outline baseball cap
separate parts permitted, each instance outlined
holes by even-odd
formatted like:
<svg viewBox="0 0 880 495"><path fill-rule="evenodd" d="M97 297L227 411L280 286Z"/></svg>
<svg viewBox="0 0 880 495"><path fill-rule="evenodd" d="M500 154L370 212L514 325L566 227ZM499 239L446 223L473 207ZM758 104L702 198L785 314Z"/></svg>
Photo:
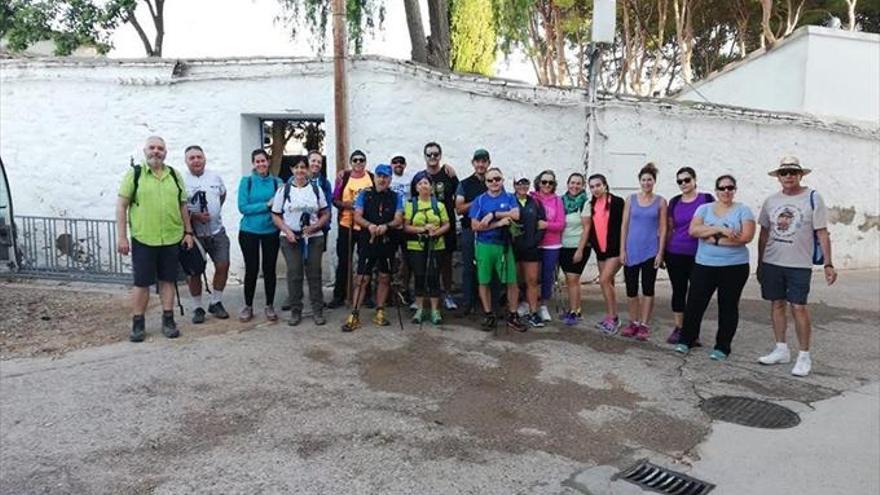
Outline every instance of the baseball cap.
<svg viewBox="0 0 880 495"><path fill-rule="evenodd" d="M377 175L392 176L392 167L387 164L380 164L375 167L374 172Z"/></svg>
<svg viewBox="0 0 880 495"><path fill-rule="evenodd" d="M530 183L531 182L531 178L529 177L524 173L519 172L513 175L513 184L516 184L522 181L526 181Z"/></svg>
<svg viewBox="0 0 880 495"><path fill-rule="evenodd" d="M490 160L490 155L489 153L486 149L480 148L476 150L475 149L472 160Z"/></svg>

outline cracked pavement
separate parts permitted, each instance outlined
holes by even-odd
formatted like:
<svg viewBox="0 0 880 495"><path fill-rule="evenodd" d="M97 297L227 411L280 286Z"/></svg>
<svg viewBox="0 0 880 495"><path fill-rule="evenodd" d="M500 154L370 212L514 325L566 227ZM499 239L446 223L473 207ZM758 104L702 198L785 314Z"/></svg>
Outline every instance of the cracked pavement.
<svg viewBox="0 0 880 495"><path fill-rule="evenodd" d="M0 367L0 493L24 493L588 493L589 489L573 479L580 473L599 466L620 469L643 457L685 469L700 461L699 447L717 426L698 407L702 398L720 395L744 395L788 405L807 417L815 404L877 382L880 375L880 283L877 271L843 272L837 286L829 288L816 279L813 286L814 373L804 380L791 377L788 366L763 367L755 359L772 347L768 304L759 299L755 282L748 283L741 307L741 322L730 360L718 364L707 359L710 345L681 358L664 343L670 321L667 284L659 283L654 336L646 343L601 335L591 327L600 310L598 288L587 286L584 307L588 320L574 330L557 324L523 334L500 333L497 338L477 330L475 321L451 317L443 329L370 325L350 335L337 331L344 312L331 312L328 327L260 323L220 334L206 326L182 325L183 337L173 342L160 337L154 327L146 344L115 343L82 349L55 358L3 356ZM714 302L704 321L703 342L713 341ZM236 290L228 290L227 307L236 308Z"/></svg>

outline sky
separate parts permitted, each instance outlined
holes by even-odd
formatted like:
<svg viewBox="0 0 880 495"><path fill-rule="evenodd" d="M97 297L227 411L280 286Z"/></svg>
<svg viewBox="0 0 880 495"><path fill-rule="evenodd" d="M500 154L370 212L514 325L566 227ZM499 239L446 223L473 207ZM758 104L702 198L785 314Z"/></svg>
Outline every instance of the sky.
<svg viewBox="0 0 880 495"><path fill-rule="evenodd" d="M165 36L162 55L167 58L227 57L238 56L307 56L314 55L307 38L310 34L304 30L295 42L291 37L289 28L275 19L283 13L278 0L168 0L165 5ZM386 12L384 27L374 38L366 38L363 53L409 60L411 48L406 25L402 0L385 0ZM121 58L144 57L144 48L133 27L124 24L112 37L114 48L110 53L110 57ZM496 76L522 80L532 83L536 82L532 67L521 54L514 54L507 63L500 56L496 62ZM138 15L149 34L151 26L146 9L138 10ZM426 0L421 0L426 34L429 34ZM328 44L327 53L332 53L332 49Z"/></svg>

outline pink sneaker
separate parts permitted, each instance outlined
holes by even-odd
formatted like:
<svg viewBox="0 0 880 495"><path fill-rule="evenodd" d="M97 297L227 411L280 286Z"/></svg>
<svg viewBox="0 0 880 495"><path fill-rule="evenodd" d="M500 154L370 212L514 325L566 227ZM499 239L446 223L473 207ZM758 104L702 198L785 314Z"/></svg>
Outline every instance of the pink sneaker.
<svg viewBox="0 0 880 495"><path fill-rule="evenodd" d="M621 330L620 335L624 337L631 337L635 336L639 328L639 324L635 322L631 321Z"/></svg>
<svg viewBox="0 0 880 495"><path fill-rule="evenodd" d="M635 338L640 341L647 341L650 335L650 329L647 325L639 324L635 336Z"/></svg>

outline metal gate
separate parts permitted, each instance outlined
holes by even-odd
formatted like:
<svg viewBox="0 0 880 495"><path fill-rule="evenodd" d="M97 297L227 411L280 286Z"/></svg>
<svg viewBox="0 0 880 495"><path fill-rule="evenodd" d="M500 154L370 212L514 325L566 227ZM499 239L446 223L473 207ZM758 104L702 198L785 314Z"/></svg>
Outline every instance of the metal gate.
<svg viewBox="0 0 880 495"><path fill-rule="evenodd" d="M116 222L112 220L65 218L16 215L15 219L17 226L17 236L20 264L18 273L23 276L76 280L92 282L130 283L132 279L130 258L119 255L116 250Z"/></svg>

